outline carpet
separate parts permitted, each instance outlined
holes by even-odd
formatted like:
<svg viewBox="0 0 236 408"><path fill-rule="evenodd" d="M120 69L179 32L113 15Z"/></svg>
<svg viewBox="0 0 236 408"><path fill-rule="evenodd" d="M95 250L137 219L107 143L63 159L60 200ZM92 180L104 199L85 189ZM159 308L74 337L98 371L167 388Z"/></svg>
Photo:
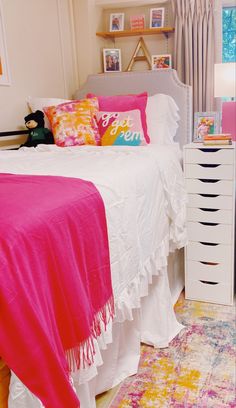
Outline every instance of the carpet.
<svg viewBox="0 0 236 408"><path fill-rule="evenodd" d="M175 307L178 320L186 326L181 332L170 344L168 348L162 349L155 349L149 346L142 345L141 359L137 375L130 377L123 382L108 408L167 408L171 407L180 408L236 408L235 389L235 364L236 360L235 321L235 306L224 306L186 300L182 294Z"/></svg>

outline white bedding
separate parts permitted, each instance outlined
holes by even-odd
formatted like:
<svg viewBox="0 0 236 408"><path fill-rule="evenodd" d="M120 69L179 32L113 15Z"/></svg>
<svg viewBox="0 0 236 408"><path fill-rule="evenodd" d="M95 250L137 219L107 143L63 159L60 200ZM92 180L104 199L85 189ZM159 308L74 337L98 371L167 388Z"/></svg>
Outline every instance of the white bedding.
<svg viewBox="0 0 236 408"><path fill-rule="evenodd" d="M92 181L99 190L105 205L108 229L112 278L116 312L115 321L120 322L133 319L133 309L140 307L141 298L148 294L148 287L152 280L153 275L160 276L166 270L168 253L172 250L183 247L186 243L185 210L186 196L182 171L180 163L180 152L177 144L167 146L151 145L140 147L98 147L90 146L67 148L61 148L54 146L41 145L36 148L24 148L19 151L0 152L0 172L27 174L42 174L59 175L69 177L77 177ZM163 323L170 318L170 323L168 329L163 330L163 338L148 338L146 327L143 332L143 340L150 344L165 347L182 326L174 322L173 311L166 280L162 290L163 310L161 318ZM103 347L111 341L111 331L102 337ZM85 377L90 378L96 374L95 367L91 367L92 374L83 374L80 383L85 381ZM97 356L97 366L102 362L98 351ZM145 320L145 307L143 303L143 324ZM104 389L101 385L99 392ZM118 381L114 379L113 384Z"/></svg>

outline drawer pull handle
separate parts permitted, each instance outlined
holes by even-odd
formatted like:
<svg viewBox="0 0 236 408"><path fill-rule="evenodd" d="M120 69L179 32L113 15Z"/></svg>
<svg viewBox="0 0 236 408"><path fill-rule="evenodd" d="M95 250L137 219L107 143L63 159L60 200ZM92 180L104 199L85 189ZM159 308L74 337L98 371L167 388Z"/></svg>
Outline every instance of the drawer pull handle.
<svg viewBox="0 0 236 408"><path fill-rule="evenodd" d="M220 245L218 243L214 243L204 242L200 242L200 244L208 246L215 246Z"/></svg>
<svg viewBox="0 0 236 408"><path fill-rule="evenodd" d="M210 262L202 261L198 261L202 264L210 266L208 265L212 266L216 266L220 264L218 263Z"/></svg>
<svg viewBox="0 0 236 408"><path fill-rule="evenodd" d="M203 152L212 152L213 153L218 151L221 149L215 148L208 148L210 149L203 148L199 148L201 149L197 149Z"/></svg>
<svg viewBox="0 0 236 408"><path fill-rule="evenodd" d="M219 211L219 209L204 208L203 208L198 208L202 211L204 211L207 212L205 211L214 212Z"/></svg>
<svg viewBox="0 0 236 408"><path fill-rule="evenodd" d="M198 180L204 183L216 183L220 181L219 179L200 179Z"/></svg>
<svg viewBox="0 0 236 408"><path fill-rule="evenodd" d="M205 226L216 226L220 224L218 223L204 222L198 222L201 224Z"/></svg>
<svg viewBox="0 0 236 408"><path fill-rule="evenodd" d="M198 165L202 166L200 167L209 168L215 168L221 165L219 164L204 164L198 163Z"/></svg>
<svg viewBox="0 0 236 408"><path fill-rule="evenodd" d="M218 282L213 282L201 280L199 281L204 284L214 285L218 285L220 283Z"/></svg>
<svg viewBox="0 0 236 408"><path fill-rule="evenodd" d="M205 197L211 198L215 198L219 196L219 193L218 195L216 194L199 194L200 196Z"/></svg>

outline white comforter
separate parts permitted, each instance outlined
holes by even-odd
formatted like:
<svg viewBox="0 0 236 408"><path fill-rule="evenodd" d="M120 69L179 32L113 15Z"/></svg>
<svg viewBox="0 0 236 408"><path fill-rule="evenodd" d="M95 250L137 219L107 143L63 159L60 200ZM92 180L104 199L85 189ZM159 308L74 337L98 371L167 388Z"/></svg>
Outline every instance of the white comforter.
<svg viewBox="0 0 236 408"><path fill-rule="evenodd" d="M60 148L56 146L41 145L36 148L23 148L18 151L8 151L0 152L0 172L18 173L23 174L59 175L69 177L77 177L92 181L99 190L105 204L108 228L113 288L116 308L116 318L120 321L130 317L130 310L138 306L139 298L147 293L147 286L150 282L153 271L150 267L151 262L164 263L170 249L183 247L186 243L185 214L186 196L184 186L183 175L180 163L180 154L177 145L160 146L152 145L141 147L99 147L89 146L66 148ZM158 266L155 273L158 274Z"/></svg>
<svg viewBox="0 0 236 408"><path fill-rule="evenodd" d="M184 186L183 175L180 163L180 153L176 145L161 146L151 145L143 147L98 147L90 146L66 148L61 148L54 146L41 145L36 148L24 148L17 151L0 152L0 172L18 173L23 174L59 175L69 177L78 177L93 182L99 190L105 204L108 228L113 288L116 308L116 318L121 321L128 317L129 310L137 306L140 296L144 295L147 290L147 285L151 280L149 264L158 258L167 256L170 248L179 248L185 245L186 241L185 216L185 208L186 196Z"/></svg>

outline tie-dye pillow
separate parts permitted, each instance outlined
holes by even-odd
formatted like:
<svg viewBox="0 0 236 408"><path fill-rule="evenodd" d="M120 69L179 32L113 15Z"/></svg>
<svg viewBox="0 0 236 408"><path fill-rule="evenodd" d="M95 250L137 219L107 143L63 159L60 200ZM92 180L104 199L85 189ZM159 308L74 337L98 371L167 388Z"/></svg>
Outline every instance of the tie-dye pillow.
<svg viewBox="0 0 236 408"><path fill-rule="evenodd" d="M100 137L96 120L96 113L98 110L98 101L96 97L89 99L84 99L72 101L55 106L45 107L44 111L48 118L51 126L55 142L59 146L63 147L89 144L94 145L100 145Z"/></svg>
<svg viewBox="0 0 236 408"><path fill-rule="evenodd" d="M101 145L124 145L135 146L146 145L146 142L143 129L142 128L141 116L139 110L133 110L125 112L108 112L100 111L96 113L97 120L99 132L101 139Z"/></svg>

